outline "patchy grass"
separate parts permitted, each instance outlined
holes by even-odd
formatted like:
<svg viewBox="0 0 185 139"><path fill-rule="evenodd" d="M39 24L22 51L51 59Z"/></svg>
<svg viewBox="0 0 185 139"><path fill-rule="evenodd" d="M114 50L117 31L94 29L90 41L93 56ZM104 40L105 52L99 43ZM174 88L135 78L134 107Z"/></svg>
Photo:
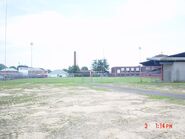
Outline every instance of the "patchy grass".
<svg viewBox="0 0 185 139"><path fill-rule="evenodd" d="M155 99L159 100L170 99L169 97L165 96L152 95L146 95L151 99Z"/></svg>
<svg viewBox="0 0 185 139"><path fill-rule="evenodd" d="M185 100L178 99L172 98L165 96L151 95L147 95L149 99L151 99L159 101L165 100L165 101L175 104L185 105Z"/></svg>
<svg viewBox="0 0 185 139"><path fill-rule="evenodd" d="M163 92L171 92L179 94L185 94L185 83L172 83L156 82L147 82L149 83L137 84L133 84L133 87L146 89L149 90L157 90Z"/></svg>
<svg viewBox="0 0 185 139"><path fill-rule="evenodd" d="M107 91L107 92L111 90L109 89L99 87L91 86L89 88L93 89L93 90L105 92Z"/></svg>
<svg viewBox="0 0 185 139"><path fill-rule="evenodd" d="M26 103L30 102L31 103L37 100L36 99L36 98L32 95L16 96L18 95L12 96L13 95L9 96L1 96L0 99L0 106L11 105L19 104L23 103L27 102Z"/></svg>

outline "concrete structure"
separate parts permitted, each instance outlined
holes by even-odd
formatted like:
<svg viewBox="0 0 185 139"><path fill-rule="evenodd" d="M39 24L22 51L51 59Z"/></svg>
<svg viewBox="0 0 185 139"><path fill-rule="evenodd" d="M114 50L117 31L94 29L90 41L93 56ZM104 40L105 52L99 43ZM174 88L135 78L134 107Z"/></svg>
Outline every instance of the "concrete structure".
<svg viewBox="0 0 185 139"><path fill-rule="evenodd" d="M149 58L147 59L154 62L158 62L161 66L162 64L162 80L165 82L185 82L185 52L184 52L182 53L181 53L169 56L159 57L155 57Z"/></svg>
<svg viewBox="0 0 185 139"><path fill-rule="evenodd" d="M51 72L48 74L48 77L55 77L53 78L60 77L68 77L68 73L62 70L55 70Z"/></svg>

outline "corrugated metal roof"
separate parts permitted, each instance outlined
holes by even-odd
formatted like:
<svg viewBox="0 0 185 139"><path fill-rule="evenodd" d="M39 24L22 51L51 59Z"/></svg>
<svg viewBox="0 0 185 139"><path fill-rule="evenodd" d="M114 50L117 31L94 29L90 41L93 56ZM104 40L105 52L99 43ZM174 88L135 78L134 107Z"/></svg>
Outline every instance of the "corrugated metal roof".
<svg viewBox="0 0 185 139"><path fill-rule="evenodd" d="M185 62L185 52L181 53L173 55L161 57L157 57L147 58L148 60L159 61L172 61L181 62Z"/></svg>
<svg viewBox="0 0 185 139"><path fill-rule="evenodd" d="M151 58L147 58L148 61L143 62L139 63L145 66L159 66L161 63L158 62L168 62L166 61L174 62L172 61L181 62L185 62L185 52L182 52L182 53L171 55L169 56L161 54L155 56Z"/></svg>
<svg viewBox="0 0 185 139"><path fill-rule="evenodd" d="M168 56L169 57L185 57L185 52L181 52L183 53L180 53Z"/></svg>
<svg viewBox="0 0 185 139"><path fill-rule="evenodd" d="M164 57L160 58L155 57L151 58L148 58L148 60L159 61L170 61L183 62L185 61L185 57Z"/></svg>
<svg viewBox="0 0 185 139"><path fill-rule="evenodd" d="M139 63L145 66L160 66L160 63L157 61L150 60L148 61Z"/></svg>

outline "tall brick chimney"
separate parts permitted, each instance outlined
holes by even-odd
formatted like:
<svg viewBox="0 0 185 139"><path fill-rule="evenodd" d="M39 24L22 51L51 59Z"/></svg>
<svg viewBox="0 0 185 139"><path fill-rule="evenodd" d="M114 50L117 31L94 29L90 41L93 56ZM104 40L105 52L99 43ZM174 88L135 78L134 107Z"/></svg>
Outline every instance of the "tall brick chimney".
<svg viewBox="0 0 185 139"><path fill-rule="evenodd" d="M74 66L76 66L76 51L74 51Z"/></svg>

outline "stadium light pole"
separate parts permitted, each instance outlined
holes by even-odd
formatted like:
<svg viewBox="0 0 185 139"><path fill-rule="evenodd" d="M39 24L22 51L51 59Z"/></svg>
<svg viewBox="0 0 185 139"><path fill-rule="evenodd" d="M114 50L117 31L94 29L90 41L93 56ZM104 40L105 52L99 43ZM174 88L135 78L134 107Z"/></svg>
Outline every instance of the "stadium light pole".
<svg viewBox="0 0 185 139"><path fill-rule="evenodd" d="M31 56L30 54L31 58L30 56L31 64L31 68L32 66L32 61L33 63L32 58L33 58L32 55L32 50L33 52L32 48L34 44L33 43L33 42L30 43L31 49L31 54L30 52Z"/></svg>
<svg viewBox="0 0 185 139"><path fill-rule="evenodd" d="M141 73L141 63L140 65L141 59L141 48L142 50L141 46L138 47L139 51L139 62L140 66L139 70L140 68L139 72L140 82L142 82Z"/></svg>
<svg viewBox="0 0 185 139"><path fill-rule="evenodd" d="M5 55L4 60L5 65L6 67L7 59L7 0L5 0L5 33L4 38L5 36L4 40L5 38L4 43L4 48L5 46L4 51L5 51L4 54L5 52L4 57Z"/></svg>

